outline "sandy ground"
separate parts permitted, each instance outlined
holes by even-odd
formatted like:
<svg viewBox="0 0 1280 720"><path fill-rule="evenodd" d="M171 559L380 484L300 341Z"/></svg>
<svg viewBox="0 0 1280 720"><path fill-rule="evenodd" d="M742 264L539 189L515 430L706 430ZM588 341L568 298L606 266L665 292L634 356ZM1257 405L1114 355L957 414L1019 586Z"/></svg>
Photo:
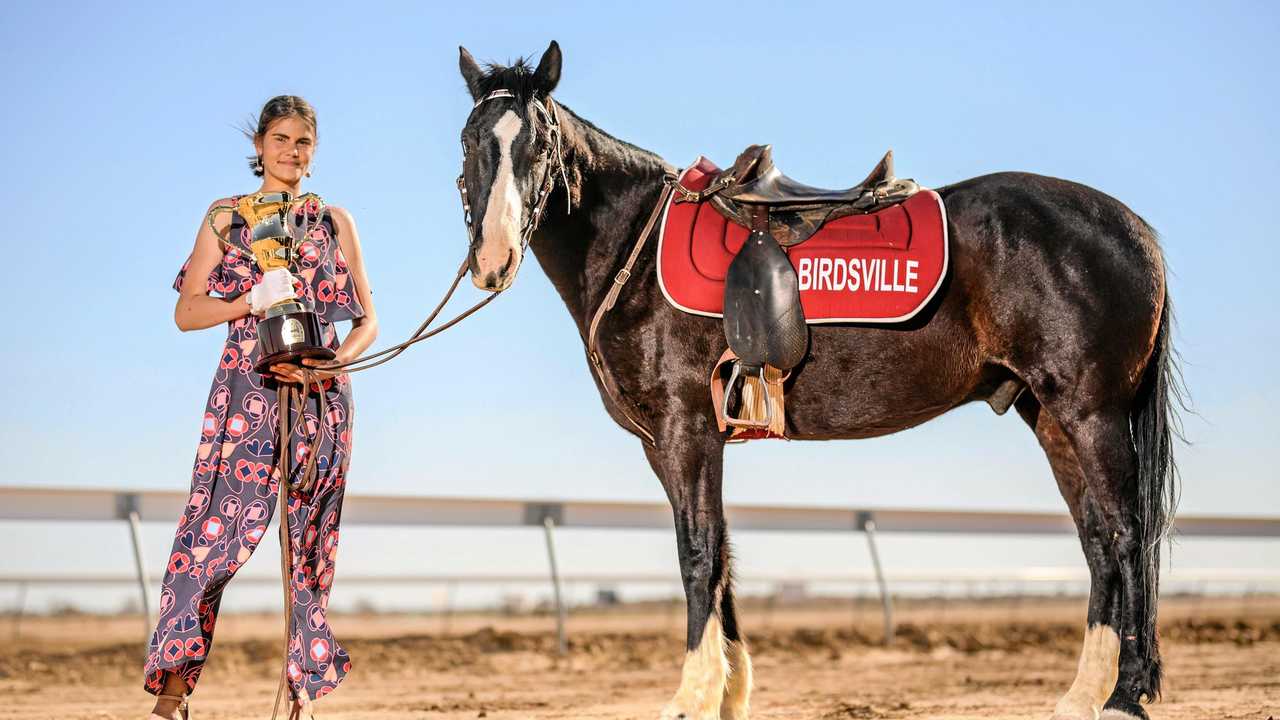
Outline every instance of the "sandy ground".
<svg viewBox="0 0 1280 720"><path fill-rule="evenodd" d="M783 607L746 602L741 613L751 641L757 681L752 717L825 720L867 718L1046 718L1073 677L1082 633L1082 600L900 603L895 643L887 648L880 646L880 618L874 603L830 602ZM335 616L331 621L354 660L353 672L336 692L318 703L316 716L325 720L385 719L653 718L677 685L683 650L683 608L662 604L601 611L577 611L570 617L570 651L558 658L552 620L545 616ZM0 620L0 718L144 718L151 705L140 680L142 621L136 617L67 616ZM1161 606L1166 675L1165 699L1149 709L1154 719L1280 718L1280 598L1223 599L1166 598ZM210 660L193 701L193 716L203 719L268 718L280 661L278 617L229 614L222 619Z"/></svg>

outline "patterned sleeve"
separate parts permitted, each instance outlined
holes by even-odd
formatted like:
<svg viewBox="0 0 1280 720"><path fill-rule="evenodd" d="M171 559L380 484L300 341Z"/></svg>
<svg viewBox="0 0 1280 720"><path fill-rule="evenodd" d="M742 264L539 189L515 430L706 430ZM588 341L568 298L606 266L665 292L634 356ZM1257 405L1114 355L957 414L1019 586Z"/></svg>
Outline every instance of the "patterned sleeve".
<svg viewBox="0 0 1280 720"><path fill-rule="evenodd" d="M211 272L206 280L206 292L211 296L219 296L229 299L235 299L251 288L253 284L252 267L247 254L233 247L226 252L222 261ZM174 290L181 292L191 260L190 255L182 266L173 283Z"/></svg>
<svg viewBox="0 0 1280 720"><path fill-rule="evenodd" d="M332 323L364 317L365 312L359 300L355 285L355 279L350 273L338 239L338 233L331 214L326 210L326 220L311 238L326 250L317 258L313 300L316 311L328 322Z"/></svg>
<svg viewBox="0 0 1280 720"><path fill-rule="evenodd" d="M244 234L246 230L242 221L233 212L231 222L227 229L228 238L231 242L220 263L214 267L206 280L206 293L211 296L219 296L229 299L234 299L250 289L253 283L252 261L247 252L234 242L235 234ZM175 291L181 292L192 259L189 255L177 275L172 286ZM247 237L239 238L245 242L247 248Z"/></svg>

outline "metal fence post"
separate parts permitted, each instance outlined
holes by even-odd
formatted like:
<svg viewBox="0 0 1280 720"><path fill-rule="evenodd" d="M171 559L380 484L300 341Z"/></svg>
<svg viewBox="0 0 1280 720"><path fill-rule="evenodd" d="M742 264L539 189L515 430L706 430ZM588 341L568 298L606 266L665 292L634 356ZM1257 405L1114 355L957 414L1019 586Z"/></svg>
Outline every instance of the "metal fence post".
<svg viewBox="0 0 1280 720"><path fill-rule="evenodd" d="M864 511L858 513L857 518L858 529L862 530L866 536L883 606L884 645L891 645L894 635L893 604L883 571L875 540L875 522L872 513Z"/></svg>
<svg viewBox="0 0 1280 720"><path fill-rule="evenodd" d="M28 587L28 583L24 582L17 583L18 589L17 601L14 614L13 639L16 640L20 637L21 625L25 609L25 603Z"/></svg>
<svg viewBox="0 0 1280 720"><path fill-rule="evenodd" d="M561 589L561 580L555 554L553 531L558 519L563 520L563 506L556 503L526 505L526 524L541 524L543 527L556 608L557 647L559 655L565 655L567 651L566 619L567 613Z"/></svg>
<svg viewBox="0 0 1280 720"><path fill-rule="evenodd" d="M148 578L145 567L142 545L140 517L138 506L138 496L134 494L123 494L118 497L118 510L121 517L128 521L132 542L135 565L140 592L141 604L144 616L144 642L150 642L151 624L153 619Z"/></svg>
<svg viewBox="0 0 1280 720"><path fill-rule="evenodd" d="M556 608L557 614L557 630L558 654L563 655L567 654L566 619L566 611L562 597L560 576L558 570L554 548L553 531L556 521L548 514L543 522Z"/></svg>

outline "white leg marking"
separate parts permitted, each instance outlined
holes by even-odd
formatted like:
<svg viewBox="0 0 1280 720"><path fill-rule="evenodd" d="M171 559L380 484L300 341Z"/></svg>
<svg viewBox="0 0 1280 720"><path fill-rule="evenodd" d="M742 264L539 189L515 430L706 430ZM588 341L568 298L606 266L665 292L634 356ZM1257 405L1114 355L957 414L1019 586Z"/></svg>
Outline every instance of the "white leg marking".
<svg viewBox="0 0 1280 720"><path fill-rule="evenodd" d="M725 653L725 643L722 628L718 617L713 613L707 621L699 647L687 653L683 667L681 684L675 695L661 713L662 720L720 720L720 714L727 678L731 672Z"/></svg>
<svg viewBox="0 0 1280 720"><path fill-rule="evenodd" d="M1103 712L1098 720L1139 720L1139 718L1128 713L1115 709L1108 709Z"/></svg>
<svg viewBox="0 0 1280 720"><path fill-rule="evenodd" d="M753 671L750 657L745 640L726 642L726 654L729 665L729 672L720 713L720 720L747 720L749 716L749 699L753 684Z"/></svg>
<svg viewBox="0 0 1280 720"><path fill-rule="evenodd" d="M514 251L518 260L523 205L514 175L511 150L513 143L524 123L514 111L507 111L494 126L493 132L498 141L500 153L499 163L488 199L482 223L481 246L477 253L477 262L481 275L500 270Z"/></svg>
<svg viewBox="0 0 1280 720"><path fill-rule="evenodd" d="M1105 625L1095 625L1087 629L1084 640L1076 677L1071 687L1055 706L1054 720L1094 720L1098 718L1100 709L1114 689L1118 676L1118 663L1120 648L1120 639L1115 630ZM1111 717L1118 719L1132 717L1122 713Z"/></svg>

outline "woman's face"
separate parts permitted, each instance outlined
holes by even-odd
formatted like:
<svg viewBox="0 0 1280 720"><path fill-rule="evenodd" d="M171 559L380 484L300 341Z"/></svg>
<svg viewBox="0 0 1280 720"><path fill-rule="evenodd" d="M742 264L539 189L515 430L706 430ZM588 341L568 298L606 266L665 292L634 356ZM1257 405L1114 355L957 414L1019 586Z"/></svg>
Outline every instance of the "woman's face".
<svg viewBox="0 0 1280 720"><path fill-rule="evenodd" d="M286 185L297 186L306 174L311 163L315 145L315 135L309 124L297 117L287 117L272 121L261 138L255 140L255 151L261 156L264 175Z"/></svg>

